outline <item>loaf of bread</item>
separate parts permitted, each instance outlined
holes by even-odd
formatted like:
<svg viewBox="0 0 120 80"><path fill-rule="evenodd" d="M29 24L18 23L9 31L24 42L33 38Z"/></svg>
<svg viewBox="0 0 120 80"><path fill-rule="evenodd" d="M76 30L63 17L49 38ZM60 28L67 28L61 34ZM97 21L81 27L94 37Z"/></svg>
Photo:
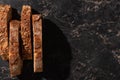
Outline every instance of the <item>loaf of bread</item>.
<svg viewBox="0 0 120 80"><path fill-rule="evenodd" d="M29 60L32 59L32 48L31 35L31 7L27 5L23 5L21 15L21 31L22 45L22 57L24 60L27 59Z"/></svg>
<svg viewBox="0 0 120 80"><path fill-rule="evenodd" d="M43 70L42 66L43 68L42 56L42 20L41 15L37 14L33 15L32 14L32 19L33 33L33 38L34 44L33 42L34 47L33 45L33 51L34 53L33 52L34 58L34 72L42 72Z"/></svg>
<svg viewBox="0 0 120 80"><path fill-rule="evenodd" d="M8 60L8 23L10 20L12 16L12 10L10 5L0 5L0 55L3 60Z"/></svg>
<svg viewBox="0 0 120 80"><path fill-rule="evenodd" d="M21 74L21 70L22 68L23 62L21 58L21 55L19 54L21 54L19 50L19 35L20 21L15 20L11 20L13 21L10 21L10 29L9 44L9 64L11 77L16 76Z"/></svg>

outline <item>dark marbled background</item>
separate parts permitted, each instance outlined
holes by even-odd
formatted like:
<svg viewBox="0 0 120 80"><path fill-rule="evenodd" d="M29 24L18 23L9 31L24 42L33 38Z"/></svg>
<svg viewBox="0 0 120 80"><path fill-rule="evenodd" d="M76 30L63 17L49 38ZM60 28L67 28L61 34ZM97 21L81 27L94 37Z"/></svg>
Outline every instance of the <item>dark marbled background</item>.
<svg viewBox="0 0 120 80"><path fill-rule="evenodd" d="M20 16L17 14L20 14L22 5L25 4L31 5L33 9L33 14L38 13L42 13L43 17L43 52L44 68L44 72L42 73L33 73L32 61L24 61L24 67L23 71L21 75L15 78L11 78L9 77L9 73L8 62L0 60L0 80L120 80L120 1L118 0L0 0L0 3L7 4L9 4L14 8L13 13L13 19L20 19Z"/></svg>

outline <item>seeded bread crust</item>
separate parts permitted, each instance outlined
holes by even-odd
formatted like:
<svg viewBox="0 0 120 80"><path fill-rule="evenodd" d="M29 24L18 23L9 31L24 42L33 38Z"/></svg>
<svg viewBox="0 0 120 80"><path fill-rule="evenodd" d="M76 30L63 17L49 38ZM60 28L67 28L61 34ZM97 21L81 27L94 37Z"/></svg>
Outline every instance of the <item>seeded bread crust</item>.
<svg viewBox="0 0 120 80"><path fill-rule="evenodd" d="M22 46L22 56L23 60L28 59L28 60L32 59L32 49L31 36L31 7L27 5L23 5L21 15L21 33L22 43L23 41Z"/></svg>
<svg viewBox="0 0 120 80"><path fill-rule="evenodd" d="M12 16L12 9L10 5L0 5L0 55L3 60L8 60L8 23L10 20Z"/></svg>
<svg viewBox="0 0 120 80"><path fill-rule="evenodd" d="M10 29L9 44L9 64L11 77L16 76L21 74L21 70L22 68L23 62L20 55L19 46L19 35L20 21L14 20L13 19L10 23Z"/></svg>
<svg viewBox="0 0 120 80"><path fill-rule="evenodd" d="M32 19L33 31L33 42L34 40L33 46L34 44L33 48L34 52L33 50L34 54L34 72L42 72L43 70L42 66L43 68L42 58L42 20L41 15L37 14L36 15L32 15Z"/></svg>

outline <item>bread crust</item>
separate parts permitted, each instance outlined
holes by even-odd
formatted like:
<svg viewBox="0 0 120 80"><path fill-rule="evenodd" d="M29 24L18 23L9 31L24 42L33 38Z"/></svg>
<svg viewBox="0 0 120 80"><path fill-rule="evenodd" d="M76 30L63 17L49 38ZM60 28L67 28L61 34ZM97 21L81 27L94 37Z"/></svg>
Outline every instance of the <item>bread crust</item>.
<svg viewBox="0 0 120 80"><path fill-rule="evenodd" d="M22 43L23 41L22 46L22 57L24 60L27 59L29 60L32 59L32 48L31 35L31 7L27 5L23 5L21 15L21 33Z"/></svg>
<svg viewBox="0 0 120 80"><path fill-rule="evenodd" d="M10 29L9 44L9 64L11 77L16 76L21 74L21 70L22 68L23 62L20 55L19 46L19 35L20 21L15 20L11 20L13 21L10 21Z"/></svg>
<svg viewBox="0 0 120 80"><path fill-rule="evenodd" d="M3 60L8 60L8 23L10 20L12 16L12 9L10 5L0 5L0 55Z"/></svg>
<svg viewBox="0 0 120 80"><path fill-rule="evenodd" d="M33 45L33 50L34 54L33 52L34 56L34 72L42 72L43 70L42 66L43 68L42 56L42 19L40 14L34 14L36 15L32 15L32 19L33 31L33 40L34 44L33 42L34 47Z"/></svg>

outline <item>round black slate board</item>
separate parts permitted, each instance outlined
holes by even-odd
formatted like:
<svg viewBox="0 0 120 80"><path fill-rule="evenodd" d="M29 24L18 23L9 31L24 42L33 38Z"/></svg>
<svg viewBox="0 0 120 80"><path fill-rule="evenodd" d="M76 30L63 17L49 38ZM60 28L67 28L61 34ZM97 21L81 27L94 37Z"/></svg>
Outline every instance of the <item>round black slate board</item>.
<svg viewBox="0 0 120 80"><path fill-rule="evenodd" d="M27 4L32 6L32 10L33 14L38 13L42 13L43 17L43 52L44 68L44 72L42 73L33 73L32 61L24 61L24 66L23 71L21 75L15 78L10 78L9 75L8 62L0 60L0 80L119 80L120 78L120 49L119 51L120 45L120 4L119 0L0 0L0 3L5 4L10 4L13 8L13 19L20 19L19 15L21 11L22 5Z"/></svg>

